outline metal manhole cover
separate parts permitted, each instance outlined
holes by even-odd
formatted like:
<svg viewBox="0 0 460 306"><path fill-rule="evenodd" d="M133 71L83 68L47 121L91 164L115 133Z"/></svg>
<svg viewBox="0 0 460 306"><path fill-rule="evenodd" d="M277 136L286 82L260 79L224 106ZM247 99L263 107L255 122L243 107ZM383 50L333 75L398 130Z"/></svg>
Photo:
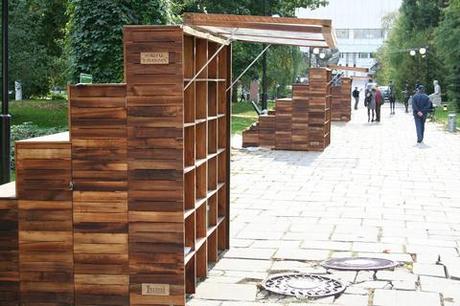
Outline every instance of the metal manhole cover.
<svg viewBox="0 0 460 306"><path fill-rule="evenodd" d="M398 266L398 263L390 260L381 258L361 257L349 257L345 258L336 258L328 260L320 264L325 268L328 269L348 271L375 271L388 269L392 269Z"/></svg>
<svg viewBox="0 0 460 306"><path fill-rule="evenodd" d="M266 290L279 294L293 296L300 298L318 298L332 296L341 294L347 287L339 281L319 275L296 273L291 274L285 274L272 276L263 282L262 285Z"/></svg>

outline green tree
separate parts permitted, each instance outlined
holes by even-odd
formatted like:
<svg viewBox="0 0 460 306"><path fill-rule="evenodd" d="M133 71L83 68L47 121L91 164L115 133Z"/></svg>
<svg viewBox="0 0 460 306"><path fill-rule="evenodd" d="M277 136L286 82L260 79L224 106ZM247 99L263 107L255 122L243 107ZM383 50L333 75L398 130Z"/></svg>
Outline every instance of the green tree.
<svg viewBox="0 0 460 306"><path fill-rule="evenodd" d="M10 65L9 69L10 83L10 88L14 88L14 81L20 81L23 86L23 97L29 97L32 95L43 95L48 93L50 85L57 74L53 68L62 55L62 40L64 36L64 26L66 22L65 12L66 10L66 1L52 0L17 0L9 2L10 15L9 36Z"/></svg>
<svg viewBox="0 0 460 306"><path fill-rule="evenodd" d="M122 30L124 25L135 24L163 24L172 21L171 6L171 0L165 0L146 1L138 0L127 1L119 0L101 0L97 1L85 0L70 0L69 11L70 20L68 31L68 40L71 80L76 81L80 73L91 73L95 82L118 82L122 80L123 73Z"/></svg>
<svg viewBox="0 0 460 306"><path fill-rule="evenodd" d="M428 93L433 90L432 80L437 79L443 83L444 68L438 59L437 47L434 41L434 32L440 20L442 6L445 5L444 1L426 0L404 0L397 16L390 16L384 19L384 23L389 27L390 31L387 40L384 45L378 53L378 57L381 68L378 73L377 78L380 83L386 83L390 80L394 81L399 93L402 89L407 81L412 89L417 81L426 85ZM412 49L418 49L424 47L428 49L428 54L422 57L418 52L416 56L410 56L409 51ZM389 20L393 20L392 26L387 25Z"/></svg>
<svg viewBox="0 0 460 306"><path fill-rule="evenodd" d="M447 77L448 84L449 96L452 108L460 112L460 49L457 47L460 40L460 0L451 0L448 7L444 10L444 17L435 32L435 42L436 46L439 51L439 54L448 72L448 79Z"/></svg>

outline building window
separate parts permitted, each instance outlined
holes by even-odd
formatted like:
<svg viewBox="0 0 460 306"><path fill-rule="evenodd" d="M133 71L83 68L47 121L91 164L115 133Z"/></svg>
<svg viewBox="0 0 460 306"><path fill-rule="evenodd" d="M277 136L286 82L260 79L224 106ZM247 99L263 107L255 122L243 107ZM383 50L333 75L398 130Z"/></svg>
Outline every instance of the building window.
<svg viewBox="0 0 460 306"><path fill-rule="evenodd" d="M382 29L355 29L354 32L354 38L357 39L383 39L384 37L384 30Z"/></svg>
<svg viewBox="0 0 460 306"><path fill-rule="evenodd" d="M358 56L360 59L365 59L369 58L369 53L359 53Z"/></svg>
<svg viewBox="0 0 460 306"><path fill-rule="evenodd" d="M345 53L340 53L340 58L343 58L341 59L345 58Z"/></svg>
<svg viewBox="0 0 460 306"><path fill-rule="evenodd" d="M336 29L336 37L339 39L349 39L350 34L350 30L348 29Z"/></svg>

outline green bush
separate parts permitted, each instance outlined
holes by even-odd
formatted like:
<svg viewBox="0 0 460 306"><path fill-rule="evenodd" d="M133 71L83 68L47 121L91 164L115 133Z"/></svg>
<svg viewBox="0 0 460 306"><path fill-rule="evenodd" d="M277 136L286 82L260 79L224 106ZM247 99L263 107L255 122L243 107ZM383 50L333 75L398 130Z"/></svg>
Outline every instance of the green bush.
<svg viewBox="0 0 460 306"><path fill-rule="evenodd" d="M14 145L16 141L33 138L48 135L62 132L67 129L61 127L59 128L54 127L52 128L41 128L31 122L24 122L18 125L12 125L11 128L11 168L15 170L15 147Z"/></svg>

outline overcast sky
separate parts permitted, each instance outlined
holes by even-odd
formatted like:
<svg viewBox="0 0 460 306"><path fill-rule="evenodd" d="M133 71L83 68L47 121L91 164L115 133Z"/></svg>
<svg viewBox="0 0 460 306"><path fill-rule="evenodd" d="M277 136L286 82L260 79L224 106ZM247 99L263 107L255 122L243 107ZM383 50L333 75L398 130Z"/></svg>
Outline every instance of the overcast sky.
<svg viewBox="0 0 460 306"><path fill-rule="evenodd" d="M366 28L381 28L382 18L387 14L398 10L403 0L329 0L329 5L326 7L313 10L300 9L297 13L297 17L307 18L332 19L333 27L337 29Z"/></svg>

